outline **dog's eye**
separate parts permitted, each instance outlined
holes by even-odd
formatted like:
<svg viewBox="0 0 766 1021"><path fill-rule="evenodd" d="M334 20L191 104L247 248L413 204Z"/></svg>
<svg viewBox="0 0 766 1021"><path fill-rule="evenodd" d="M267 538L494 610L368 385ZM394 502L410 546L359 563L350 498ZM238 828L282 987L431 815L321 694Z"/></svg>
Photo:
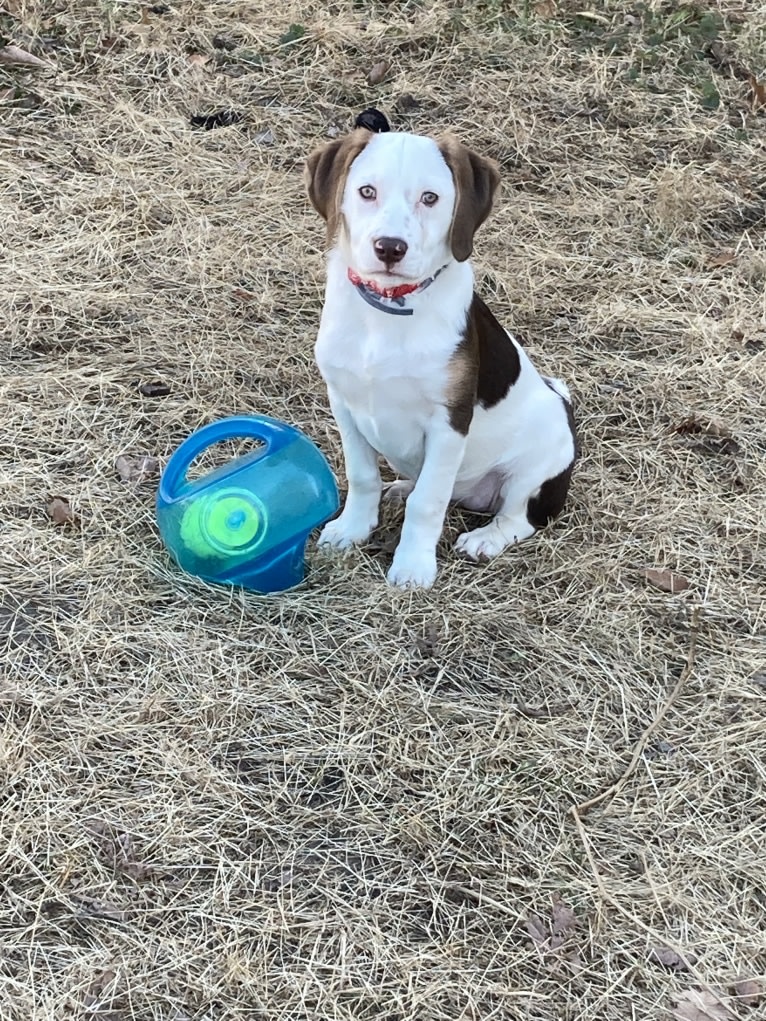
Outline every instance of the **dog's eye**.
<svg viewBox="0 0 766 1021"><path fill-rule="evenodd" d="M365 185L359 188L359 193L362 198L366 200L374 200L376 197L376 190L373 186Z"/></svg>
<svg viewBox="0 0 766 1021"><path fill-rule="evenodd" d="M429 191L425 191L421 197L423 204L427 206L434 206L437 202L439 197L436 193Z"/></svg>

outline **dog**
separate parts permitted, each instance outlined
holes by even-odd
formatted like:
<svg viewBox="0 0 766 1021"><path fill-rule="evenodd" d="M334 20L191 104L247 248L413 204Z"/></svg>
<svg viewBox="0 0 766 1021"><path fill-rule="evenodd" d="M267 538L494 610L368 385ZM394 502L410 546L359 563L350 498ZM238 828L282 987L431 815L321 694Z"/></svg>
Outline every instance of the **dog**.
<svg viewBox="0 0 766 1021"><path fill-rule="evenodd" d="M521 346L499 323L475 290L470 260L475 234L490 213L500 178L496 165L448 135L438 138L395 131L375 132L360 127L311 153L304 174L309 200L326 223L328 250L325 298L315 348L316 359L340 433L348 485L344 509L321 532L318 545L342 549L365 542L376 527L383 488L378 456L385 458L400 480L386 487L385 498L406 501L403 530L386 578L400 588L430 588L437 575L436 548L450 501L494 516L489 523L460 535L454 548L475 560L494 557L510 545L528 538L559 514L565 503L576 456L576 440L570 393L563 381L540 376Z"/></svg>

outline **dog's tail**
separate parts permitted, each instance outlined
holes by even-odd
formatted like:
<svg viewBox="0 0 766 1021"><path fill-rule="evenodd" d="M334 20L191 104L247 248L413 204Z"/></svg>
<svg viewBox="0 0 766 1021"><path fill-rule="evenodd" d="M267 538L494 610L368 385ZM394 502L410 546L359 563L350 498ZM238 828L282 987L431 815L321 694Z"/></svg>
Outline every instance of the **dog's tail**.
<svg viewBox="0 0 766 1021"><path fill-rule="evenodd" d="M570 392L566 383L560 379L548 377L544 377L544 380L547 385L565 401L570 405L572 401Z"/></svg>

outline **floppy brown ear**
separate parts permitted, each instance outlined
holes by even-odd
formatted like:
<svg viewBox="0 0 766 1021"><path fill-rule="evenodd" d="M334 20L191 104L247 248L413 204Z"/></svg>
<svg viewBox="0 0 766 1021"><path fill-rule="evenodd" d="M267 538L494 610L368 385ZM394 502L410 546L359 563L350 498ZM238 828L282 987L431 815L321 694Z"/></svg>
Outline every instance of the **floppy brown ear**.
<svg viewBox="0 0 766 1021"><path fill-rule="evenodd" d="M478 155L451 136L447 135L438 140L439 148L452 173L456 190L456 197L450 233L450 243L453 254L457 261L462 262L469 258L472 252L474 235L491 211L493 199L500 180L499 171L493 162Z"/></svg>
<svg viewBox="0 0 766 1021"><path fill-rule="evenodd" d="M327 144L314 151L308 158L304 172L304 177L310 202L327 223L327 233L328 243L332 243L337 233L340 222L340 211L346 179L350 166L372 137L372 133L365 129L357 129L348 135Z"/></svg>

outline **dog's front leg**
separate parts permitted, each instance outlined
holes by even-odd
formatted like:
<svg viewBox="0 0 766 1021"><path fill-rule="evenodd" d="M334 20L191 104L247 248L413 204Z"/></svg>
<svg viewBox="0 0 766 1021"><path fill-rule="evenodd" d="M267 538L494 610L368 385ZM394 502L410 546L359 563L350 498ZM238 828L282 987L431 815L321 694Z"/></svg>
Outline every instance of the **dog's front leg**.
<svg viewBox="0 0 766 1021"><path fill-rule="evenodd" d="M426 434L424 463L414 488L408 498L401 538L387 576L389 583L403 588L430 588L436 578L436 546L442 531L445 515L465 448L466 437L450 427L445 412L433 424Z"/></svg>
<svg viewBox="0 0 766 1021"><path fill-rule="evenodd" d="M377 453L360 432L344 403L330 394L331 410L340 430L348 487L348 493L343 511L338 517L326 525L319 536L318 544L342 549L365 541L377 525L382 484L379 470Z"/></svg>

